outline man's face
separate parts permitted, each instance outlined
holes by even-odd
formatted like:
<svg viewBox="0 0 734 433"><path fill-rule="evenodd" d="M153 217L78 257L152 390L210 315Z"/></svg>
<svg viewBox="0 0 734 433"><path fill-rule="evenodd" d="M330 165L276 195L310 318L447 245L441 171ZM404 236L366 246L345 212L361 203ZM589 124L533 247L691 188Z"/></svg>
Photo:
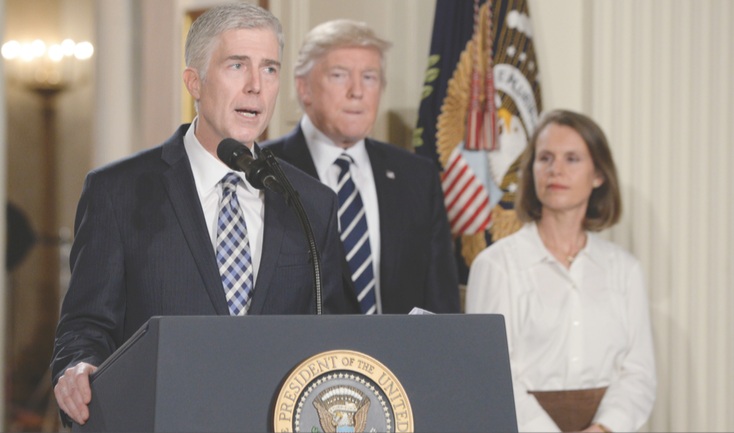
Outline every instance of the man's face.
<svg viewBox="0 0 734 433"><path fill-rule="evenodd" d="M356 47L335 48L320 59L306 77L297 78L296 83L300 98L304 105L306 113L317 128L341 147L348 148L360 140L368 136L375 122L382 89L380 59L380 54L376 49Z"/></svg>
<svg viewBox="0 0 734 433"><path fill-rule="evenodd" d="M216 156L216 148L223 138L232 138L243 143L251 148L254 141L262 134L272 117L279 89L279 74L280 68L278 42L274 32L266 28L238 29L225 32L219 38L219 42L211 56L205 81L201 81L198 71L188 67L184 74L184 79L191 95L198 101L198 122L196 132L197 138L208 151Z"/></svg>

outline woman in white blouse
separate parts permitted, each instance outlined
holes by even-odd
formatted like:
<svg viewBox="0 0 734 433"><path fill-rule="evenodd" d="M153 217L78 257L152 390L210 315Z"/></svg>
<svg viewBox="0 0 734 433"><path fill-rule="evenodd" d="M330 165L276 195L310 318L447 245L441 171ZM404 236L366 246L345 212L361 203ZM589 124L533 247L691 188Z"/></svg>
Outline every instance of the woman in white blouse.
<svg viewBox="0 0 734 433"><path fill-rule="evenodd" d="M645 423L652 409L656 392L656 376L647 297L642 269L638 260L620 247L593 234L618 222L621 212L621 201L615 166L604 134L592 120L580 114L558 110L544 116L530 140L521 163L521 178L515 204L518 217L526 223L522 229L487 248L472 263L467 288L466 313L497 313L505 316L519 431L636 431Z"/></svg>

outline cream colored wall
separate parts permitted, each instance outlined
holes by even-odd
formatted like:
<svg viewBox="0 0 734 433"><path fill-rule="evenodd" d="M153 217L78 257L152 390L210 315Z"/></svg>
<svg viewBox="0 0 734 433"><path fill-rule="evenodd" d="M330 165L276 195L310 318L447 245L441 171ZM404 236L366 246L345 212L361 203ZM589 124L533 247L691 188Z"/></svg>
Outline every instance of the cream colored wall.
<svg viewBox="0 0 734 433"><path fill-rule="evenodd" d="M144 0L140 2L140 25L142 30L139 35L139 66L141 73L139 80L140 107L138 111L141 132L140 141L134 144L135 151L157 145L170 137L180 124L180 88L182 81L182 74L180 50L181 39L180 30L182 20L183 14L175 1Z"/></svg>
<svg viewBox="0 0 734 433"><path fill-rule="evenodd" d="M136 97L138 93L137 71L134 54L136 30L135 25L135 2L125 1L102 1L95 4L95 12L97 35L96 42L96 60L97 72L95 86L95 117L93 157L92 166L98 167L132 153L139 123L133 113L138 109Z"/></svg>
<svg viewBox="0 0 734 433"><path fill-rule="evenodd" d="M534 33L534 43L539 66L543 106L545 110L560 107L577 111L584 111L584 84L587 73L584 62L584 0L557 0L553 1L529 0L529 7Z"/></svg>

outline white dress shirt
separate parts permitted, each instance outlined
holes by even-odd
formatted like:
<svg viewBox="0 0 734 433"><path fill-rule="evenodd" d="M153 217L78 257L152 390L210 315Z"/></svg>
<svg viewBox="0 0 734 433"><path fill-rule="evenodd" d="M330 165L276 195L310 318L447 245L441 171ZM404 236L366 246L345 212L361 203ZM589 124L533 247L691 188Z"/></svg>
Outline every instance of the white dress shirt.
<svg viewBox="0 0 734 433"><path fill-rule="evenodd" d="M479 254L472 264L467 287L466 313L497 313L505 316L519 431L560 431L529 391L546 391L587 389L609 386L593 420L614 431L634 431L639 429L649 417L656 396L656 375L647 296L642 269L638 260L620 247L587 232L587 244L567 269L546 249L538 233L536 223L530 223L514 234L502 239Z"/></svg>
<svg viewBox="0 0 734 433"><path fill-rule="evenodd" d="M217 222L223 190L220 182L226 174L233 171L207 151L200 143L195 135L195 128L197 124L198 116L191 124L184 138L184 146L190 162L200 202L205 218L207 228L216 254L217 230ZM252 187L241 172L234 171L243 180L237 185L236 193L246 224L253 265L253 288L257 278L262 250L264 214L264 196L262 191Z"/></svg>
<svg viewBox="0 0 734 433"><path fill-rule="evenodd" d="M364 206L367 220L371 251L373 260L373 268L376 286L375 285L377 315L382 313L380 290L380 226L377 194L371 165L365 145L364 139L347 149L340 148L328 137L316 128L308 116L304 114L301 123L301 128L314 163L320 181L338 193L338 179L341 169L334 163L342 153L346 153L355 161L350 166L350 172L355 185L359 192Z"/></svg>

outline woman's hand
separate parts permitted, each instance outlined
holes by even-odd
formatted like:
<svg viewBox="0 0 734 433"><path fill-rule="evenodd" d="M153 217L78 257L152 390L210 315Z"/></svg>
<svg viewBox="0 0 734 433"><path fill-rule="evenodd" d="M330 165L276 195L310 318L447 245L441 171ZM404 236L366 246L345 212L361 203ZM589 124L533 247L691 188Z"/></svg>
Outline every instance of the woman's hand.
<svg viewBox="0 0 734 433"><path fill-rule="evenodd" d="M581 431L584 432L607 433L610 433L610 430L598 423L593 423L587 428Z"/></svg>

